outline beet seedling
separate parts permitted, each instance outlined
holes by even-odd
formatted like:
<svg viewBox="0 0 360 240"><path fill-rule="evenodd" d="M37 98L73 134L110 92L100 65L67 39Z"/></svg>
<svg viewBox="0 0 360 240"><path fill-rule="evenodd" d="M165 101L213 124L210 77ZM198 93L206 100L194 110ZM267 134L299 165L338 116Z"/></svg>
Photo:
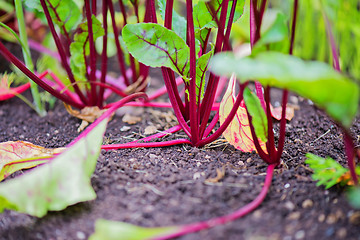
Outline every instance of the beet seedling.
<svg viewBox="0 0 360 240"><path fill-rule="evenodd" d="M174 0L163 1L159 2L161 12L164 17L164 26L154 23L127 24L123 30L123 38L129 51L139 62L152 67L161 67L163 77L172 107L178 120L181 129L189 136L190 140L183 139L167 142L145 143L132 142L132 143L103 146L104 149L163 146L185 143L198 147L203 146L215 140L220 136L234 116L242 98L241 92L236 103L225 124L213 133L212 132L219 118L218 113L209 123L211 110L218 95L217 89L220 81L219 77L210 73L207 80L207 72L209 59L213 54L231 49L228 42L233 21L237 20L242 15L244 1L229 0L204 2L200 1L194 6L191 0L186 1L186 20L173 10ZM185 89L185 96L183 100L177 88L176 80L177 74L183 80ZM216 26L218 29L215 44L210 46L210 35ZM140 140L145 141L163 136L157 135ZM166 132L174 132L173 129Z"/></svg>

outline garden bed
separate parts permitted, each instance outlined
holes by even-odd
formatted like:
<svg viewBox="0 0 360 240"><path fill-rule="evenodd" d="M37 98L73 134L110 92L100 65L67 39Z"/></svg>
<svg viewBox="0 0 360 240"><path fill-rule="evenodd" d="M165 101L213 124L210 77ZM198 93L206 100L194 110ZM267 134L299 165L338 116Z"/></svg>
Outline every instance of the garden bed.
<svg viewBox="0 0 360 240"><path fill-rule="evenodd" d="M37 218L12 211L6 211L0 215L0 239L87 239L94 231L94 222L100 218L122 221L148 227L190 223L229 213L243 206L255 198L260 191L264 178L267 165L254 153L243 153L221 140L204 148L194 148L186 145L161 148L137 149L128 149L112 151L102 151L92 180L92 184L97 194L97 199L93 201L77 204L59 212L51 212L43 218ZM294 117L287 125L287 132L284 152L282 156L283 164L274 174L273 183L265 200L257 210L239 220L201 232L187 235L178 239L360 239L360 213L349 206L342 188L336 186L328 190L317 186L311 178L312 171L304 164L305 153L310 152L324 157L329 156L338 160L345 166L342 136L335 125L319 110L306 100L296 97L291 97L291 102L299 105ZM53 110L49 111L46 117L41 118L21 101L15 98L0 103L0 142L15 140L23 140L47 147L63 147L78 135L77 128L80 124L80 120L70 116L59 101ZM143 110L140 122L132 125L123 122L121 116L116 115L109 124L104 139L105 144L130 141L128 137L137 139L144 135L144 129L151 124L159 130L177 123L168 119L156 109L147 108ZM352 129L356 146L360 144L360 124L358 119ZM225 176L217 181L208 181L217 176L217 169L225 171ZM185 134L180 132L167 138L175 138ZM167 112L171 110L160 110Z"/></svg>

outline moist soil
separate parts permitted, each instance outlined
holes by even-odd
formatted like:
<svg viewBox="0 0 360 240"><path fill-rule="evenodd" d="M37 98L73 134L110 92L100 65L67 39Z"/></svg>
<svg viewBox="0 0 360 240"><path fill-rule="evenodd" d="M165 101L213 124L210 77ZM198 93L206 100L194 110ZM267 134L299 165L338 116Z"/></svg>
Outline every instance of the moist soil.
<svg viewBox="0 0 360 240"><path fill-rule="evenodd" d="M267 165L254 153L243 153L221 139L216 142L203 148L197 148L186 145L159 148L114 150L108 151L102 150L91 182L97 194L96 200L77 204L59 212L50 212L42 219L7 210L0 215L0 239L12 240L25 239L87 239L94 231L94 222L100 218L126 222L148 227L162 226L191 223L230 213L243 206L255 198L263 185ZM310 239L360 239L360 212L349 206L345 196L345 190L337 185L327 190L322 187L318 187L311 177L312 171L304 163L305 153L311 152L323 157L330 156L345 165L342 135L334 124L308 101L293 95L290 100L299 106L293 119L288 122L285 149L282 157L283 163L275 172L270 190L264 201L257 210L242 218L221 226L184 236L178 239ZM49 148L62 147L69 143L78 135L77 128L80 124L80 120L70 116L59 101L46 117L40 117L19 99L15 98L0 103L0 142L8 141L23 140ZM108 126L104 139L105 144L126 142L143 137L146 126L153 125L159 130L176 125L171 110L145 109L124 109L133 115L140 114L141 121L133 125L123 122L121 113L116 114ZM357 119L352 128L353 137L359 147L360 123ZM217 182L206 181L217 176L217 169L225 169L225 176ZM180 132L167 138L172 139L185 137L184 133ZM25 173L20 171L10 177L15 177Z"/></svg>

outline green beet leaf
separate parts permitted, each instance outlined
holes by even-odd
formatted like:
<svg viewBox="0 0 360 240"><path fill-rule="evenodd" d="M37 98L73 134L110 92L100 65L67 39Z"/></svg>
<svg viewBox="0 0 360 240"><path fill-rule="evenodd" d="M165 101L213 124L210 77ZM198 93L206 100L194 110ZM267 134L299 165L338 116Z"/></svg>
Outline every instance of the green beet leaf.
<svg viewBox="0 0 360 240"><path fill-rule="evenodd" d="M0 184L0 213L5 209L9 209L35 216L40 217L44 216L49 211L57 211L65 209L67 206L75 204L79 202L92 200L97 197L91 185L90 179L96 165L97 159L99 155L102 142L102 137L105 131L107 123L107 118L101 122L90 132L84 137L80 139L65 151L50 162L50 163L37 168L28 173Z"/></svg>
<svg viewBox="0 0 360 240"><path fill-rule="evenodd" d="M84 55L88 57L90 53L89 40L88 36L89 36L87 21L79 25L82 32L75 34L74 41L70 46L70 54L71 52L70 64L71 70L72 70L77 81L86 81L86 68L85 59ZM101 25L100 21L93 15L92 18L92 23L94 42L98 38L104 35L104 30Z"/></svg>
<svg viewBox="0 0 360 240"><path fill-rule="evenodd" d="M311 100L321 108L322 108L336 121L340 123L345 127L350 127L351 123L357 112L359 97L359 87L353 82L336 71L331 67L324 63L313 61L304 61L296 57L275 52L263 52L254 57L236 58L232 53L221 53L214 56L210 63L210 69L216 74L229 76L234 72L237 76L240 82L245 82L251 80L257 80L265 86L269 86L287 89Z"/></svg>
<svg viewBox="0 0 360 240"><path fill-rule="evenodd" d="M244 93L243 95L246 107L249 113L252 118L252 122L257 137L261 139L263 142L267 142L267 138L268 125L267 118L264 110L261 105L259 98L253 94L252 93L249 88L245 88Z"/></svg>
<svg viewBox="0 0 360 240"><path fill-rule="evenodd" d="M288 33L287 18L284 14L280 12L272 13L277 15L274 19L274 20L268 29L263 33L262 32L261 38L257 41L252 50L252 53L255 54L259 52L268 50L268 49L276 51L277 50L281 52L285 50L287 51L289 47L288 46L289 41Z"/></svg>
<svg viewBox="0 0 360 240"><path fill-rule="evenodd" d="M186 26L187 26L185 18L180 15L174 10L173 9L172 20L172 30L179 36L183 39L185 40L186 38ZM167 0L158 0L159 10L163 20L165 19L166 1Z"/></svg>
<svg viewBox="0 0 360 240"><path fill-rule="evenodd" d="M151 23L139 23L137 24L129 24L124 27L122 33L123 39L130 54L140 62L151 67L168 67L186 79L189 71L189 56L190 52L189 48L183 39L176 34L175 32L157 24Z"/></svg>
<svg viewBox="0 0 360 240"><path fill-rule="evenodd" d="M95 228L95 233L90 236L89 240L101 240L105 239L110 240L136 240L153 239L157 237L164 236L178 231L180 227L173 226L175 227L169 227L149 228L141 227L134 225L122 222L108 221L109 220L100 219L96 221Z"/></svg>
<svg viewBox="0 0 360 240"><path fill-rule="evenodd" d="M199 58L198 57L196 64L196 87L196 93L198 97L199 95L201 100L202 99L204 94L205 86L205 78L208 67L209 61L213 54L213 50L215 49L213 49Z"/></svg>
<svg viewBox="0 0 360 240"><path fill-rule="evenodd" d="M66 34L70 31L76 28L79 23L81 20L81 13L80 9L76 3L72 0L46 0L46 6L47 4L52 19L59 27L62 34Z"/></svg>

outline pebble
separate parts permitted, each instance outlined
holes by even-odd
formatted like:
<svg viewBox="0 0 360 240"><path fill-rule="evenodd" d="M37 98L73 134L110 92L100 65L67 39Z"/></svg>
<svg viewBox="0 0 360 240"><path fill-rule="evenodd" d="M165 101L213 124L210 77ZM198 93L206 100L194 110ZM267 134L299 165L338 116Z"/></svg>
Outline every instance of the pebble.
<svg viewBox="0 0 360 240"><path fill-rule="evenodd" d="M196 180L201 178L201 176L205 176L205 173L203 172L195 172L193 176L193 179Z"/></svg>
<svg viewBox="0 0 360 240"><path fill-rule="evenodd" d="M309 199L305 199L307 200L303 201L302 206L304 208L309 208L313 206L313 201Z"/></svg>
<svg viewBox="0 0 360 240"><path fill-rule="evenodd" d="M346 235L347 235L347 231L346 228L340 228L336 233L337 238L341 239L345 239Z"/></svg>
<svg viewBox="0 0 360 240"><path fill-rule="evenodd" d="M326 219L326 223L328 224L332 224L336 223L338 219L335 214L329 214L327 218Z"/></svg>
<svg viewBox="0 0 360 240"><path fill-rule="evenodd" d="M304 230L300 230L296 232L295 235L295 239L304 239L305 235L305 231Z"/></svg>
<svg viewBox="0 0 360 240"><path fill-rule="evenodd" d="M240 166L244 166L244 162L240 160L239 162L238 160L238 165Z"/></svg>
<svg viewBox="0 0 360 240"><path fill-rule="evenodd" d="M205 159L210 159L212 157L208 155L207 156L206 154Z"/></svg>
<svg viewBox="0 0 360 240"><path fill-rule="evenodd" d="M77 238L80 239L85 239L86 237L85 233L80 231L79 230L76 234Z"/></svg>
<svg viewBox="0 0 360 240"><path fill-rule="evenodd" d="M119 129L121 130L119 131L124 132L128 131L132 128L128 126L124 126Z"/></svg>
<svg viewBox="0 0 360 240"><path fill-rule="evenodd" d="M324 222L325 218L326 218L325 214L321 214L318 216L318 220L320 223Z"/></svg>
<svg viewBox="0 0 360 240"><path fill-rule="evenodd" d="M261 210L256 210L253 214L253 218L256 219L260 219L262 215L262 214Z"/></svg>
<svg viewBox="0 0 360 240"><path fill-rule="evenodd" d="M289 188L290 186L289 182L288 184L287 182L284 186L285 189Z"/></svg>
<svg viewBox="0 0 360 240"><path fill-rule="evenodd" d="M295 206L291 201L287 201L287 203L286 201L284 205L287 210L292 211L295 207Z"/></svg>
<svg viewBox="0 0 360 240"><path fill-rule="evenodd" d="M301 214L300 212L294 212L290 214L289 213L288 218L290 220L298 220L300 218Z"/></svg>
<svg viewBox="0 0 360 240"><path fill-rule="evenodd" d="M248 163L249 163L253 160L250 158L249 158L245 161Z"/></svg>

